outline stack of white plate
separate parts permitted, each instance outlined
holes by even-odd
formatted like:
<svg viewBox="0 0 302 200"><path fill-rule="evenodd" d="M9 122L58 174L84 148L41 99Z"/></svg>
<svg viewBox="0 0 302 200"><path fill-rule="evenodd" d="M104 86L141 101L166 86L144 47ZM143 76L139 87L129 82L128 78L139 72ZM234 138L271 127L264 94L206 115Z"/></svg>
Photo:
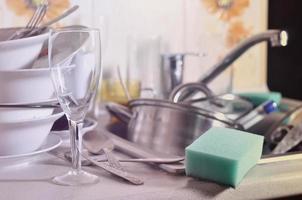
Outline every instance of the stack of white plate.
<svg viewBox="0 0 302 200"><path fill-rule="evenodd" d="M29 155L41 150L42 144L47 148L51 147L47 143L52 143L54 147L59 141L55 143L53 138L49 139L49 132L54 122L63 115L62 111L57 111L52 108L20 108L12 107L11 105L32 104L47 103L55 100L54 91L50 76L50 72L48 66L44 66L40 68L34 68L32 67L40 54L44 43L48 40L48 33L44 33L36 36L14 40L5 41L11 34L17 30L16 28L11 28L7 29L0 29L0 105L10 105L9 107L5 107L1 106L0 111L0 158L17 157L21 155Z"/></svg>

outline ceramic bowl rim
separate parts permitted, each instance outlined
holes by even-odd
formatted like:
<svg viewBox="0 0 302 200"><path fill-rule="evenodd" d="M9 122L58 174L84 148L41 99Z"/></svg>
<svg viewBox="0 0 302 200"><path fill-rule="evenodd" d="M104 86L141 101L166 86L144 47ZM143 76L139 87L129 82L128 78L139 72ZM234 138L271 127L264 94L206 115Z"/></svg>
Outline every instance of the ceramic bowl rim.
<svg viewBox="0 0 302 200"><path fill-rule="evenodd" d="M15 74L22 73L28 73L35 72L33 73L38 72L36 73L40 72L49 71L50 73L50 69L49 67L46 67L42 68L32 68L22 69L6 70L1 70L0 68L0 73L17 73Z"/></svg>
<svg viewBox="0 0 302 200"><path fill-rule="evenodd" d="M19 123L17 124L32 123L42 121L48 120L56 118L58 118L64 115L64 112L60 110L59 112L46 116L39 117L31 119L22 120L12 121L0 121L0 125L5 125L14 124Z"/></svg>
<svg viewBox="0 0 302 200"><path fill-rule="evenodd" d="M33 40L37 40L39 41L41 39L46 38L44 39L48 38L49 34L49 31L46 32L38 35L37 35L24 38L16 39L12 40L8 40L0 41L0 46L5 45L14 45L14 42L16 46L17 45L19 41L22 45L22 42L25 42ZM12 27L10 28L3 28L2 30L5 29L21 28L25 28L23 27ZM1 31L1 28L0 30Z"/></svg>

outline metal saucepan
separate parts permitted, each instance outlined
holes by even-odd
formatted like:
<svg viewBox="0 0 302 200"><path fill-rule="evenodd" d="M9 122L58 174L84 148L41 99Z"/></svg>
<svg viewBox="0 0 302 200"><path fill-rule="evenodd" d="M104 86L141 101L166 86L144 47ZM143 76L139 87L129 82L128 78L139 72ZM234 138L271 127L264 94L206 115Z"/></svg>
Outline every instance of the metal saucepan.
<svg viewBox="0 0 302 200"><path fill-rule="evenodd" d="M171 102L166 100L146 99L137 99L129 102L129 110L127 107L112 103L107 104L107 109L114 115L123 121L128 122L128 139L131 141L155 151L174 155L183 156L185 147L211 127L224 127L239 128L239 126L230 119L226 118L224 114L217 112L206 111L206 110L189 105Z"/></svg>
<svg viewBox="0 0 302 200"><path fill-rule="evenodd" d="M220 112L226 115L227 118L234 120L236 120L243 116L249 112L253 109L253 104L249 101L244 99L237 95L228 93L228 94L219 95L215 95L205 84L201 83L185 83L187 84L182 84L174 88L169 97L170 100L178 104L180 100L183 103L189 104L193 106L202 108L208 111L213 111ZM205 96L200 98L194 99L187 99L183 100L183 95L186 95L190 91L195 91L193 90L202 92Z"/></svg>

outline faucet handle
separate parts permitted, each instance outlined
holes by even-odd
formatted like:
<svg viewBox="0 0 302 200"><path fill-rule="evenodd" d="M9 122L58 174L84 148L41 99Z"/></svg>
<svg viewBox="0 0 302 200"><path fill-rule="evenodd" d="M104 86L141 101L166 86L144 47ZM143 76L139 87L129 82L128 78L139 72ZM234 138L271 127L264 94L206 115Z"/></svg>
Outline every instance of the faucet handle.
<svg viewBox="0 0 302 200"><path fill-rule="evenodd" d="M189 56L202 57L206 56L206 53L202 52L186 52L188 53L183 53L184 56Z"/></svg>
<svg viewBox="0 0 302 200"><path fill-rule="evenodd" d="M162 54L162 58L165 59L176 60L180 60L184 61L184 58L187 56L202 57L203 57L207 54L206 53L192 52L186 52L184 53L172 53Z"/></svg>
<svg viewBox="0 0 302 200"><path fill-rule="evenodd" d="M183 80L184 62L185 57L188 56L202 57L206 54L203 53L191 52L188 52L184 53L163 54L162 55L162 81L164 93L164 97L168 97L171 91L177 86L181 84L182 84Z"/></svg>

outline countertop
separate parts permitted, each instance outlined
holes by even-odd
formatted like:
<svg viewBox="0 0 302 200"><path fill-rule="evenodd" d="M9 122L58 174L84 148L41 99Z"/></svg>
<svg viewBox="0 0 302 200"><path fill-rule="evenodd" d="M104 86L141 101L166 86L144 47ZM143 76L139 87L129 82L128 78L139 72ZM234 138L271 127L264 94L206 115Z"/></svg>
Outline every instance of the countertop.
<svg viewBox="0 0 302 200"><path fill-rule="evenodd" d="M197 180L183 175L176 175L170 174L152 166L134 163L123 164L126 170L135 174L144 180L146 184L139 186L134 186L118 178L111 175L99 168L93 167L84 167L84 169L100 176L100 182L96 185L72 187L56 185L51 182L52 177L62 174L69 169L70 164L63 160L49 153L37 155L32 162L26 165L12 166L0 169L0 199L24 199L63 200L68 199L83 200L96 200L100 199L113 200L128 199L134 200L169 199L173 200L182 199L192 200L199 199L262 199L289 196L302 194L302 160L287 161L258 165L251 169L245 178L237 188L233 188L201 180ZM63 148L60 146L57 152Z"/></svg>

